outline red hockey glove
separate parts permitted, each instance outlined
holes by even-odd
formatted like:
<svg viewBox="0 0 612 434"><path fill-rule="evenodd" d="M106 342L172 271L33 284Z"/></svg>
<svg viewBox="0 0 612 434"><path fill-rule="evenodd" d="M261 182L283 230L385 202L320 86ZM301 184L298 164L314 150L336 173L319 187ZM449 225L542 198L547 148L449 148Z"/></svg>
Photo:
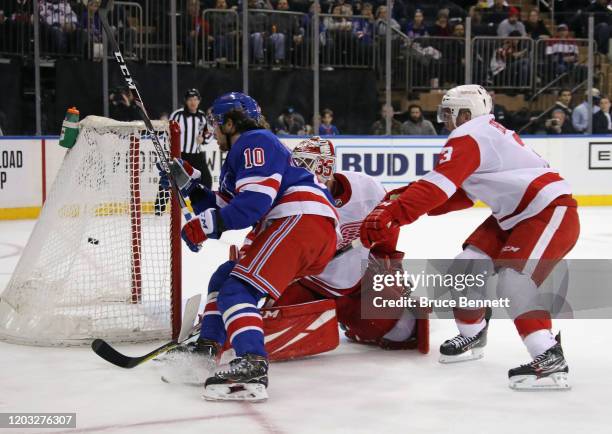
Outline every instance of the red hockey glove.
<svg viewBox="0 0 612 434"><path fill-rule="evenodd" d="M360 237L363 247L370 248L374 243L385 240L392 235L392 230L400 227L400 209L396 201L383 201L364 219L360 229Z"/></svg>
<svg viewBox="0 0 612 434"><path fill-rule="evenodd" d="M220 215L216 209L210 208L201 213L184 225L181 232L181 236L189 248L194 252L198 252L201 248L203 242L209 238L218 239L223 231L223 224L221 220Z"/></svg>

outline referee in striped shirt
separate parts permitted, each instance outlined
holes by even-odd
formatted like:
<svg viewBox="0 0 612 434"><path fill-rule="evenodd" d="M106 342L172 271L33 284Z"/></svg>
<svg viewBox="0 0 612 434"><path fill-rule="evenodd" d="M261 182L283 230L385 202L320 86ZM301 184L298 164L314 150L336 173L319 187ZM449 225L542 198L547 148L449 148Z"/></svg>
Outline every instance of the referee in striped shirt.
<svg viewBox="0 0 612 434"><path fill-rule="evenodd" d="M200 147L205 141L205 136L207 136L207 122L205 113L199 109L201 98L199 91L193 88L186 91L184 98L184 107L173 112L170 116L170 120L176 121L180 127L181 158L189 163L195 168L201 172L201 181L206 187L210 189L212 185L212 179L210 171L206 163L204 155ZM163 214L169 196L167 194L161 186L155 204L155 213L159 215Z"/></svg>
<svg viewBox="0 0 612 434"><path fill-rule="evenodd" d="M181 158L188 162L202 173L202 182L207 188L211 188L212 184L212 180L211 175L200 147L205 141L205 136L207 133L207 122L205 113L199 109L201 98L199 91L194 88L187 90L184 96L184 107L173 112L170 116L170 120L177 121L180 126L181 136Z"/></svg>

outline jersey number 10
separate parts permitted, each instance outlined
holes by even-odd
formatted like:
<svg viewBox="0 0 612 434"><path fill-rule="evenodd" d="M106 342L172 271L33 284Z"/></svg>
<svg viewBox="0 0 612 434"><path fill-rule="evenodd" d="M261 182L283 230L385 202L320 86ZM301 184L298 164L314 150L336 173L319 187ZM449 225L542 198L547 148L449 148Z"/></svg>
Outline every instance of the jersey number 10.
<svg viewBox="0 0 612 434"><path fill-rule="evenodd" d="M265 164L264 150L258 147L253 149L248 149L250 148L244 150L245 166L248 169L254 167L259 167Z"/></svg>

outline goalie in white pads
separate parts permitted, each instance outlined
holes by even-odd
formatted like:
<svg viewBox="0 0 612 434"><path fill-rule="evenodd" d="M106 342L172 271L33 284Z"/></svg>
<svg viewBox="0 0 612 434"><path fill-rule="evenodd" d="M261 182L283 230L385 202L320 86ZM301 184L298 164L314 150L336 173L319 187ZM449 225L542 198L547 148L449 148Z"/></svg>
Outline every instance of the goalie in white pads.
<svg viewBox="0 0 612 434"><path fill-rule="evenodd" d="M355 247L334 258L321 274L305 277L292 283L277 301L274 306L289 306L314 300L327 299L335 300L338 319L349 339L360 343L377 345L385 349L418 349L424 353L428 353L428 321L426 312L409 309L390 309L373 319L363 318L362 302L366 297L381 296L387 298L398 298L405 294L406 288L386 288L383 293L373 293L369 284L373 273L391 273L396 269L401 269L404 253L396 250L396 245L399 234L399 228L389 239L377 244L371 249L361 246ZM338 251L349 245L359 236L359 228L363 220L376 205L387 196L382 185L374 178L361 173L335 171L335 151L332 142L315 136L299 143L292 152L292 158L295 165L305 168L316 175L318 179L328 187L337 208L342 239ZM367 270L362 271L364 261L368 262Z"/></svg>
<svg viewBox="0 0 612 434"><path fill-rule="evenodd" d="M524 144L517 134L497 123L491 113L492 101L486 90L479 85L466 85L451 89L444 96L438 112L439 119L451 132L434 169L421 179L400 190L397 199L383 202L367 217L361 229L361 241L368 246L392 236L394 230L403 225L409 224L425 213L436 214L471 207L478 198L491 207L492 215L480 225L466 241L458 259L492 261L498 273L498 295L511 299L509 312L532 358L531 362L509 371L510 387L517 389L568 389L568 366L565 360L559 336L553 336L550 313L539 303L538 288L554 267L573 247L579 236L579 221L576 202L573 198L569 184L538 155ZM455 317L460 334L440 345L441 362L482 357L482 350L485 345L488 325L485 309L454 309Z"/></svg>

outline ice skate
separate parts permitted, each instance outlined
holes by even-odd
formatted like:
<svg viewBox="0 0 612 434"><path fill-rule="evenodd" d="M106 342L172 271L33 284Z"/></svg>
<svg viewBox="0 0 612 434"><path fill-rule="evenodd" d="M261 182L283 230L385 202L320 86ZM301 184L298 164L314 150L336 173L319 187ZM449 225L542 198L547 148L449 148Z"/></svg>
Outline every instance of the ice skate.
<svg viewBox="0 0 612 434"><path fill-rule="evenodd" d="M251 354L247 354L231 361L228 367L219 370L211 377L206 380L203 397L207 400L215 401L236 400L240 401L261 402L267 400L268 370L268 359L262 356Z"/></svg>
<svg viewBox="0 0 612 434"><path fill-rule="evenodd" d="M445 341L440 347L440 355L439 362L444 364L462 362L480 359L484 357L484 348L487 342L487 335L489 322L491 315L491 309L487 309L485 315L486 325L475 337L465 337L460 334L451 339Z"/></svg>
<svg viewBox="0 0 612 434"><path fill-rule="evenodd" d="M571 387L568 381L568 376L569 368L564 356L561 344L560 334L556 335L557 344L538 356L531 362L508 371L510 389L518 390L569 390Z"/></svg>

